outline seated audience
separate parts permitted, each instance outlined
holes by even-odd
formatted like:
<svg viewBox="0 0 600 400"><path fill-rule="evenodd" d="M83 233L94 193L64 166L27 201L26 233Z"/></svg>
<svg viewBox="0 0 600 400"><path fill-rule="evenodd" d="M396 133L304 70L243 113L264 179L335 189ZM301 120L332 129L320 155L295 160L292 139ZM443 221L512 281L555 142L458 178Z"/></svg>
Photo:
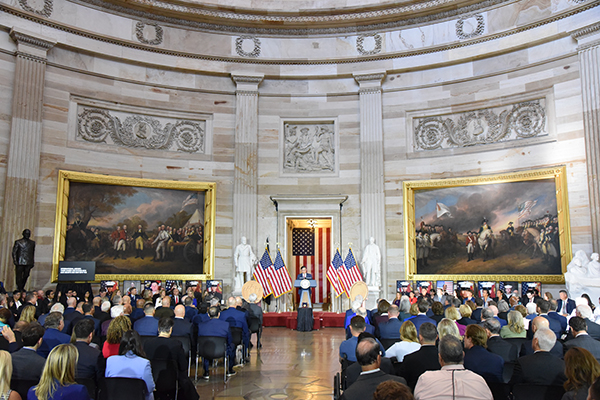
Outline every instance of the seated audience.
<svg viewBox="0 0 600 400"><path fill-rule="evenodd" d="M342 342L339 349L339 354L340 358L344 358L351 362L356 362L356 358L355 354L356 346L358 341L358 337L361 333L365 331L366 324L365 323L365 319L361 316L356 315L351 319L350 328L351 333L352 337ZM385 351L382 345L380 344L383 356L385 356Z"/></svg>
<svg viewBox="0 0 600 400"><path fill-rule="evenodd" d="M507 315L510 309L510 307L508 303L504 300L500 300L497 307L498 309L498 318L502 320L507 321Z"/></svg>
<svg viewBox="0 0 600 400"><path fill-rule="evenodd" d="M532 320L530 329L534 334L540 329L549 329L549 324L547 319L541 316L539 316ZM553 347L550 351L550 353L562 359L564 353L562 344L560 341L556 340ZM529 355L535 353L532 345L533 341L529 340L523 343L521 351L521 356Z"/></svg>
<svg viewBox="0 0 600 400"><path fill-rule="evenodd" d="M391 305L388 310L388 321L383 323L379 324L378 329L380 339L400 339L400 329L403 323L398 319L399 314L399 310L397 306Z"/></svg>
<svg viewBox="0 0 600 400"><path fill-rule="evenodd" d="M587 325L585 319L578 317L572 317L569 321L569 325L571 328L571 332L574 337L573 339L567 341L564 345L565 350L567 351L572 348L583 348L589 351L596 360L600 361L600 342L590 337L587 331Z"/></svg>
<svg viewBox="0 0 600 400"><path fill-rule="evenodd" d="M502 357L487 350L487 334L485 329L478 325L469 325L466 330L464 340L465 355L464 356L464 367L482 376L488 382L503 382L503 375L504 361ZM495 322L498 321L491 319ZM486 320L485 323L490 320Z"/></svg>
<svg viewBox="0 0 600 400"><path fill-rule="evenodd" d="M487 349L492 353L499 355L506 362L514 362L518 357L518 351L517 347L500 337L501 325L496 319L489 319L484 321L482 325L486 332L487 336Z"/></svg>
<svg viewBox="0 0 600 400"><path fill-rule="evenodd" d="M561 325L561 331L564 332L567 330L568 323L567 322L567 318L561 315L557 312L557 301L553 299L554 300L550 300L550 311L548 312L548 316L558 321Z"/></svg>
<svg viewBox="0 0 600 400"><path fill-rule="evenodd" d="M60 344L53 348L49 354L40 380L38 385L30 388L27 397L28 400L52 400L56 399L83 400L89 400L90 398L86 387L75 382L75 371L78 355L76 348L70 344Z"/></svg>
<svg viewBox="0 0 600 400"><path fill-rule="evenodd" d="M410 312L411 303L408 296L404 295L403 295L400 301L399 310L399 318L402 322L403 321L412 316Z"/></svg>
<svg viewBox="0 0 600 400"><path fill-rule="evenodd" d="M429 302L423 298L422 300L418 301L417 306L418 314L409 320L415 325L418 333L421 323L428 322L437 325L437 322L433 319L428 317L426 314L429 308Z"/></svg>
<svg viewBox="0 0 600 400"><path fill-rule="evenodd" d="M232 376L236 373L233 369L234 350L232 337L229 324L225 321L219 320L220 311L218 307L214 306L211 306L208 311L210 319L209 321L199 323L198 328L198 336L201 337L210 336L219 337L223 337L227 339L227 354L229 361L229 370L227 375ZM209 379L209 360L204 357L203 362L204 371L203 374L203 379Z"/></svg>
<svg viewBox="0 0 600 400"><path fill-rule="evenodd" d="M173 309L169 308L171 307L171 299L169 296L165 296L162 300L162 304L161 307L156 307L154 315L157 320L158 320L164 317L174 318L174 313Z"/></svg>
<svg viewBox="0 0 600 400"><path fill-rule="evenodd" d="M415 400L425 400L429 399L436 400L457 399L464 398L473 399L492 400L493 398L491 391L483 378L477 374L464 368L463 363L464 354L461 341L452 335L447 335L440 339L439 348L439 355L441 370L437 371L428 371L423 373L417 383L414 392Z"/></svg>
<svg viewBox="0 0 600 400"><path fill-rule="evenodd" d="M442 303L438 301L434 301L431 306L431 310L433 314L433 315L429 316L438 323L444 318L444 307Z"/></svg>
<svg viewBox="0 0 600 400"><path fill-rule="evenodd" d="M36 320L35 314L36 314L36 307L30 304L26 304L20 311L20 314L19 321L29 322L28 323Z"/></svg>
<svg viewBox="0 0 600 400"><path fill-rule="evenodd" d="M600 365L590 352L583 348L574 347L567 351L565 355L565 374L567 379L563 385L566 391L561 400L586 400L588 395L588 391L593 382L600 376Z"/></svg>
<svg viewBox="0 0 600 400"><path fill-rule="evenodd" d="M228 321L232 327L242 328L242 340L245 347L248 348L249 346L249 340L250 336L245 312L241 311L236 308L237 304L235 297L229 297L227 301L228 308L222 311L220 314L219 320ZM236 322L230 322L232 318Z"/></svg>
<svg viewBox="0 0 600 400"><path fill-rule="evenodd" d="M141 344L141 340L139 334L133 330L129 330L123 334L120 344L119 351L119 355L109 357L106 361L106 365L105 378L117 377L143 379L146 383L147 389L146 400L151 400L154 398L153 393L155 387L150 362L147 358Z"/></svg>
<svg viewBox="0 0 600 400"><path fill-rule="evenodd" d="M591 308L587 305L578 305L576 309L576 316L578 316L585 319L588 334L593 338L600 341L600 325L596 324L593 320L593 313Z"/></svg>
<svg viewBox="0 0 600 400"><path fill-rule="evenodd" d="M526 331L523 320L523 315L518 311L514 310L509 312L507 317L508 325L501 327L500 336L503 338L526 338Z"/></svg>
<svg viewBox="0 0 600 400"><path fill-rule="evenodd" d="M45 331L42 343L36 352L43 357L47 357L51 350L58 345L70 343L70 336L61 332L64 327L63 315L58 312L51 312L46 318L44 324Z"/></svg>
<svg viewBox="0 0 600 400"><path fill-rule="evenodd" d="M551 329L554 333L559 339L562 333L561 323L555 319L550 317L548 313L550 309L550 303L545 300L541 299L537 301L537 313L544 318L548 319L550 331Z"/></svg>
<svg viewBox="0 0 600 400"><path fill-rule="evenodd" d="M419 339L421 346L418 351L406 355L400 368L399 375L405 378L409 386L413 391L419 377L426 371L437 370L441 368L439 361L438 352L436 345L437 333L436 327L432 324L428 323L423 323L419 333Z"/></svg>
<svg viewBox="0 0 600 400"><path fill-rule="evenodd" d="M13 372L12 379L25 380L40 380L46 359L38 354L37 351L42 342L45 331L43 327L39 323L33 322L26 327L22 333L22 339L23 347L12 354L12 358Z"/></svg>
<svg viewBox="0 0 600 400"><path fill-rule="evenodd" d="M144 312L145 316L136 321L133 325L133 329L141 336L158 336L158 319L154 318L155 312L155 306L151 303L147 303L144 307Z"/></svg>
<svg viewBox="0 0 600 400"><path fill-rule="evenodd" d="M472 313L472 309L469 305L465 304L464 304L459 307L459 312L461 316L461 318L456 322L459 324L465 326L471 325L477 323L477 321L473 319L471 319Z"/></svg>
<svg viewBox="0 0 600 400"><path fill-rule="evenodd" d="M90 345L94 336L94 332L95 328L94 323L91 319L83 319L77 322L73 330L74 344L78 352L78 359L76 371L76 378L93 379L98 383L100 379L104 376L105 364L105 360L100 351Z"/></svg>
<svg viewBox="0 0 600 400"><path fill-rule="evenodd" d="M445 318L437 325L438 336L440 339L447 335L452 335L462 341L462 336L460 335L458 327L455 321Z"/></svg>
<svg viewBox="0 0 600 400"><path fill-rule="evenodd" d="M465 331L467 326L463 325L462 325L457 322L461 317L461 315L456 307L447 307L444 313L445 314L445 318L449 319L455 322L458 328L460 336L464 336Z"/></svg>
<svg viewBox="0 0 600 400"><path fill-rule="evenodd" d="M403 362L405 355L412 353L420 349L421 345L418 340L416 328L410 320L403 322L399 331L401 341L393 344L391 347L386 350L386 357L390 358L395 357L398 362Z"/></svg>
<svg viewBox="0 0 600 400"><path fill-rule="evenodd" d="M6 351L0 349L0 399L5 400L21 400L21 396L16 392L10 389L11 377L13 373L13 368L11 359L11 355Z"/></svg>
<svg viewBox="0 0 600 400"><path fill-rule="evenodd" d="M107 331L106 340L103 346L102 353L105 358L119 354L119 350L123 334L128 331L132 328L130 319L123 315L121 315L111 321Z"/></svg>

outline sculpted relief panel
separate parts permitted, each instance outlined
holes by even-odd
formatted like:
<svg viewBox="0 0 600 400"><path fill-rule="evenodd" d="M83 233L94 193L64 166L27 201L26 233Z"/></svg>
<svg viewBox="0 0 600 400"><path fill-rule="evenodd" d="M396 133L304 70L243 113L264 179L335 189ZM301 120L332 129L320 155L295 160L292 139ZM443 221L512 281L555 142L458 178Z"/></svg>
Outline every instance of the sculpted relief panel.
<svg viewBox="0 0 600 400"><path fill-rule="evenodd" d="M415 152L484 145L495 143L521 140L548 135L546 116L546 100L543 98L504 106L475 110L443 116L425 116L413 119L413 151Z"/></svg>
<svg viewBox="0 0 600 400"><path fill-rule="evenodd" d="M283 123L282 170L284 174L331 174L337 172L336 164L337 146L335 123L334 121L313 122L292 122L286 121Z"/></svg>

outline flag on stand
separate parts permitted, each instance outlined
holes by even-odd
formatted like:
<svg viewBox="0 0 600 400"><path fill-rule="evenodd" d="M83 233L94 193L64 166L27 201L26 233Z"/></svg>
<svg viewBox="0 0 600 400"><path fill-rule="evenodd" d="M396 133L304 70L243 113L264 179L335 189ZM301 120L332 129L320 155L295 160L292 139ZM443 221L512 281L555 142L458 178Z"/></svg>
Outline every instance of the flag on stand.
<svg viewBox="0 0 600 400"><path fill-rule="evenodd" d="M326 273L327 278L334 289L337 298L338 297L345 292L344 288L342 284L338 275L339 270L343 265L343 261L338 248L335 254L328 269Z"/></svg>
<svg viewBox="0 0 600 400"><path fill-rule="evenodd" d="M355 283L363 280L362 276L356 262L355 258L351 249L349 249L348 253L341 268L338 269L338 274L345 290L348 295L352 286Z"/></svg>
<svg viewBox="0 0 600 400"><path fill-rule="evenodd" d="M292 281L288 271L282 258L282 257L280 252L278 248L276 259L273 266L270 269L269 281L273 290L273 295L277 298L286 293L292 290Z"/></svg>
<svg viewBox="0 0 600 400"><path fill-rule="evenodd" d="M268 251L268 248L265 248L263 255L260 260L254 271L254 277L256 281L260 284L263 290L263 296L266 297L273 292L269 284L269 272L272 268L273 264Z"/></svg>
<svg viewBox="0 0 600 400"><path fill-rule="evenodd" d="M320 303L327 302L328 294L331 290L326 274L327 269L332 257L331 238L331 227L316 227L308 230L301 228L294 228L292 232L292 257L288 259L291 264L289 266L293 277L298 275L302 266L306 266L308 274L309 272L318 285L311 290L311 303Z"/></svg>

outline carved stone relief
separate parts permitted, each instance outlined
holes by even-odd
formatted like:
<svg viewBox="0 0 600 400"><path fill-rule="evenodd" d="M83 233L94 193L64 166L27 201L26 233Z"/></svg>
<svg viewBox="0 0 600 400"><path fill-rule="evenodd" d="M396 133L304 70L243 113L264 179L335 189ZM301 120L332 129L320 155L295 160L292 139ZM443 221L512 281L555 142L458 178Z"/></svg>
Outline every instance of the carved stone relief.
<svg viewBox="0 0 600 400"><path fill-rule="evenodd" d="M205 141L206 121L169 118L118 112L92 107L80 107L78 111L77 134L77 139L95 143L104 143L131 148L143 148L155 150L180 151L190 153L205 153Z"/></svg>
<svg viewBox="0 0 600 400"><path fill-rule="evenodd" d="M473 15L465 16L456 22L456 34L459 39L469 39L475 37L480 36L484 33L485 27L485 20L482 14L477 14Z"/></svg>
<svg viewBox="0 0 600 400"><path fill-rule="evenodd" d="M136 37L141 43L151 45L158 45L162 43L163 39L164 31L162 27L155 23L151 23L137 22L135 28ZM148 38L148 30L152 30L154 32L149 36L153 36Z"/></svg>
<svg viewBox="0 0 600 400"><path fill-rule="evenodd" d="M258 57L261 52L261 43L259 39L255 37L251 36L244 35L236 38L236 50L237 54L243 57ZM244 41L251 40L253 43L253 50L249 52L244 50Z"/></svg>
<svg viewBox="0 0 600 400"><path fill-rule="evenodd" d="M423 151L472 146L525 139L547 135L546 124L546 108L545 99L539 99L511 105L471 111L444 116L427 116L413 119L414 132L413 151Z"/></svg>
<svg viewBox="0 0 600 400"><path fill-rule="evenodd" d="M358 37L356 43L356 48L359 54L364 55L374 55L380 53L382 49L382 38L380 34L364 34L359 36ZM366 38L370 38L372 37L374 41L374 47L370 50L366 50L364 47L364 42Z"/></svg>
<svg viewBox="0 0 600 400"><path fill-rule="evenodd" d="M284 122L283 159L283 173L310 173L335 172L336 166L336 154L335 127L333 122L315 123L302 123Z"/></svg>
<svg viewBox="0 0 600 400"><path fill-rule="evenodd" d="M19 0L19 3L23 10L48 18L51 16L53 9L53 0L43 0L43 7L40 9L30 4L31 0Z"/></svg>

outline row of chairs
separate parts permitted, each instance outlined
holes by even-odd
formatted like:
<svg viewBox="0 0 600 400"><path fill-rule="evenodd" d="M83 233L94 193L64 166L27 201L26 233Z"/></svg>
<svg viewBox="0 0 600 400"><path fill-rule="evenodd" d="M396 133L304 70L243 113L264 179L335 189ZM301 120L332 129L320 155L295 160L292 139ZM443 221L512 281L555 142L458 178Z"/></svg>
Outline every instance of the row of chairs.
<svg viewBox="0 0 600 400"><path fill-rule="evenodd" d="M103 378L98 388L94 379L87 379L77 380L77 383L84 385L88 389L88 393L92 399L103 400L144 400L147 393L147 388L146 383L142 379L126 378ZM39 381L33 380L11 380L11 389L19 393L22 399L26 399L30 388L37 385ZM162 392L156 392L155 400L171 398L170 397L162 396Z"/></svg>

